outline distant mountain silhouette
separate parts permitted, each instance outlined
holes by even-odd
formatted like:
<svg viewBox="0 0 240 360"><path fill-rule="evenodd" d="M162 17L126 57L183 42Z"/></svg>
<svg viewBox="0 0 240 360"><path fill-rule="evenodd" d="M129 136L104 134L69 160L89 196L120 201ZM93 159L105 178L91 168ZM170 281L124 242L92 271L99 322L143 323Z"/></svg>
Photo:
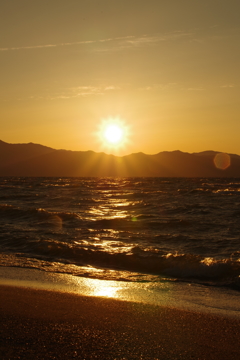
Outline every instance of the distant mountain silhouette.
<svg viewBox="0 0 240 360"><path fill-rule="evenodd" d="M219 153L216 151L206 151L192 154L179 151L163 152L153 155L147 155L143 153L136 153L121 157L102 153L98 153L91 151L77 151L57 150L40 145L31 143L27 144L10 144L0 140L0 176L20 176L43 177L100 177L104 176L135 177L196 177L240 177L240 156L232 154L224 155L222 159L220 154L220 168L226 157L230 159L230 165L225 170L215 167L214 159Z"/></svg>
<svg viewBox="0 0 240 360"><path fill-rule="evenodd" d="M55 150L48 147L31 143L25 144L11 144L4 142L0 140L0 168L21 162L35 157L41 155L49 153Z"/></svg>

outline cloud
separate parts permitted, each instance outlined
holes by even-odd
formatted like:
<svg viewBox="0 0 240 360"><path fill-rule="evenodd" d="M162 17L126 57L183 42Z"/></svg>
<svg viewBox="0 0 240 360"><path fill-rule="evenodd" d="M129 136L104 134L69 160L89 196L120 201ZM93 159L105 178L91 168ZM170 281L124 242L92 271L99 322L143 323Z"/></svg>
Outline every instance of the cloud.
<svg viewBox="0 0 240 360"><path fill-rule="evenodd" d="M94 51L119 51L130 48L138 48L158 46L161 43L169 41L176 41L180 39L191 39L193 36L192 32L177 31L169 33L161 34L156 34L151 36L147 35L137 36L130 36L117 38L113 39L109 39L109 43L104 47L99 47L92 50Z"/></svg>
<svg viewBox="0 0 240 360"><path fill-rule="evenodd" d="M120 88L121 87L111 86L107 86L106 88L105 86L105 91L112 90L119 90Z"/></svg>
<svg viewBox="0 0 240 360"><path fill-rule="evenodd" d="M223 88L234 88L237 86L234 84L226 84L219 87Z"/></svg>
<svg viewBox="0 0 240 360"><path fill-rule="evenodd" d="M58 99L67 99L80 97L95 96L101 96L105 95L106 92L112 91L120 89L120 87L112 86L114 85L105 86L101 85L103 86L81 86L75 87L68 89L60 94L51 97L51 100Z"/></svg>
<svg viewBox="0 0 240 360"><path fill-rule="evenodd" d="M104 95L105 92L113 90L119 89L119 87L117 87L110 85L112 86L80 86L76 88L73 89L73 91L77 94L74 96L81 96L98 95Z"/></svg>
<svg viewBox="0 0 240 360"><path fill-rule="evenodd" d="M176 83L166 83L164 84L160 83L162 84L157 84L147 85L143 87L142 87L138 90L147 91L164 90L175 88L179 85Z"/></svg>
<svg viewBox="0 0 240 360"><path fill-rule="evenodd" d="M104 51L108 50L116 49L120 50L124 48L135 47L143 47L148 46L155 45L161 42L169 40L174 40L182 38L191 36L191 33L187 32L179 31L175 31L177 32L173 32L165 34L157 34L153 36L144 35L140 36L129 36L123 37L109 38L98 40L93 40L74 42L69 42L52 44L34 45L18 47L10 47L0 48L0 52L9 51L29 50L40 49L53 48L70 46L79 45L79 46L84 45L92 44L103 45L103 46L108 43L111 46L107 48L103 48L93 49L96 51Z"/></svg>
<svg viewBox="0 0 240 360"><path fill-rule="evenodd" d="M75 96L81 96L98 95L103 95L104 93L102 87L88 86L80 86L75 89L75 92L76 90Z"/></svg>
<svg viewBox="0 0 240 360"><path fill-rule="evenodd" d="M171 32L163 33L158 33L151 35L142 35L138 36L130 35L122 37L109 38L97 40L91 40L72 42L68 42L52 44L34 45L24 46L8 47L0 48L0 52L9 51L29 50L40 49L55 48L59 47L76 46L82 46L92 44L97 46L91 47L89 51L119 51L126 48L143 47L152 46L156 46L162 42L184 40L182 39L187 39L191 42L195 42L202 43L206 41L206 38L214 40L226 38L230 36L234 35L234 32L229 34L223 33L218 32L213 34L204 35L203 29L196 28L188 31L184 31L180 30ZM212 26L212 29L218 29L217 26Z"/></svg>
<svg viewBox="0 0 240 360"><path fill-rule="evenodd" d="M148 85L144 87L142 87L138 90L147 91L154 91L159 90L159 91L163 90L166 91L175 89L187 91L202 91L206 90L205 88L198 86L200 87L182 87L181 84L172 82L168 83L165 83Z"/></svg>
<svg viewBox="0 0 240 360"><path fill-rule="evenodd" d="M182 38L188 37L192 34L191 33L179 31L175 31L177 32L173 32L165 34L160 34L153 36L149 36L145 35L140 37L133 37L130 39L124 39L123 41L126 45L129 44L135 46L139 46L152 45L160 42L164 42L170 40L174 40Z"/></svg>
<svg viewBox="0 0 240 360"><path fill-rule="evenodd" d="M16 47L0 48L0 51L6 51L23 50L39 49L46 48L52 48L68 46L79 45L83 45L88 44L95 43L98 41L82 41L78 42L74 42L60 43L54 44L36 45L30 46ZM105 40L108 41L110 40Z"/></svg>

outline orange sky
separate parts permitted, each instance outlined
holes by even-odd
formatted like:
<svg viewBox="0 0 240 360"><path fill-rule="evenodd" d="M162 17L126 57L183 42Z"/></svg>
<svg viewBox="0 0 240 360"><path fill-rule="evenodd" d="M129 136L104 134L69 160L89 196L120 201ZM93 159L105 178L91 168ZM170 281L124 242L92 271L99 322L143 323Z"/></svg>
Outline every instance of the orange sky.
<svg viewBox="0 0 240 360"><path fill-rule="evenodd" d="M0 21L0 65L1 72L0 93L0 110L1 140L12 143L36 142L59 149L104 151L121 155L140 151L150 154L178 149L189 152L212 150L240 154L240 70L240 24L239 20L240 0L100 0L12 0L1 2ZM128 138L120 149L108 148L97 134L103 123L118 118L128 131Z"/></svg>

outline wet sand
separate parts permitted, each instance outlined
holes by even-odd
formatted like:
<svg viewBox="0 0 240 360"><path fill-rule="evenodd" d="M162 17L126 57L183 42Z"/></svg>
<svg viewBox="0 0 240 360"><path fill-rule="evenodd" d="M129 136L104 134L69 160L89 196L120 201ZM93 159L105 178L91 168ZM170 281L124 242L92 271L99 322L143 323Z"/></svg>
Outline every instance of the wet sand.
<svg viewBox="0 0 240 360"><path fill-rule="evenodd" d="M139 303L128 302L104 298L83 296L53 291L39 290L1 285L0 290L0 349L1 359L103 359L240 359L240 348L239 344L240 332L240 321L229 318Z"/></svg>

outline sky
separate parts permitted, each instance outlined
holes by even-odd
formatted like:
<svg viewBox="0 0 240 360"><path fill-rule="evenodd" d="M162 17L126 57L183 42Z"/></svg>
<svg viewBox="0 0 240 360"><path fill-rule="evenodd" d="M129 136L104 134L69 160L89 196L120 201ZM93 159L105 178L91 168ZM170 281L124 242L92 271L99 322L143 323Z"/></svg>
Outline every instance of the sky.
<svg viewBox="0 0 240 360"><path fill-rule="evenodd" d="M38 143L58 149L104 152L122 155L138 152L153 154L163 151L179 150L192 153L208 150L240 154L240 67L240 0L5 0L0 0L0 140L11 143ZM122 143L109 145L103 135L105 125L117 122L123 131Z"/></svg>

